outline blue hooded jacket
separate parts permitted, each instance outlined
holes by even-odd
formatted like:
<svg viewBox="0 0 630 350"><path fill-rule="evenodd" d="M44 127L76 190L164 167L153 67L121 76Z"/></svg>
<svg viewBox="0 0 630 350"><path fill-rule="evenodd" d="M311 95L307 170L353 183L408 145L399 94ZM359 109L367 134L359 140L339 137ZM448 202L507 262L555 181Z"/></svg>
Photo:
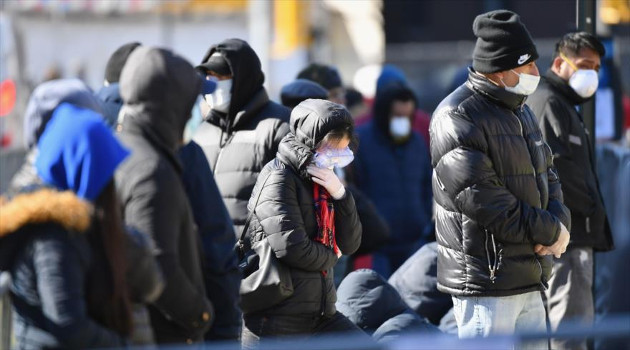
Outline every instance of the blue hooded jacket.
<svg viewBox="0 0 630 350"><path fill-rule="evenodd" d="M373 120L357 128L360 145L355 155L354 167L356 184L373 202L388 223L391 233L390 241L381 251L388 256L390 266L378 271L387 277L418 249L430 239L432 228L432 197L430 156L425 142L421 135L413 131L406 142L397 145L389 135L389 113L397 92L409 88L399 85L389 85L375 100L375 116Z"/></svg>
<svg viewBox="0 0 630 350"><path fill-rule="evenodd" d="M68 103L63 103L56 108L48 125L39 140L38 147L40 151L35 163L38 174L44 182L60 190L71 190L81 198L91 201L95 200L105 186L112 178L115 170L122 161L131 153L122 147L111 131L104 123L100 115L92 111L74 106Z"/></svg>

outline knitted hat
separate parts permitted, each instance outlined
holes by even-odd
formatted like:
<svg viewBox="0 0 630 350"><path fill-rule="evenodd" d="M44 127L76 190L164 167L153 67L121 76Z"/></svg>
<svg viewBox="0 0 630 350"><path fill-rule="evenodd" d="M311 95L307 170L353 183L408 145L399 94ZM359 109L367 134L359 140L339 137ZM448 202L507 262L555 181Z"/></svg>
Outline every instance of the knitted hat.
<svg viewBox="0 0 630 350"><path fill-rule="evenodd" d="M130 54L141 44L137 42L133 42L124 45L118 48L111 56L108 61L106 65L105 74L105 80L109 83L115 83L119 82L121 72Z"/></svg>
<svg viewBox="0 0 630 350"><path fill-rule="evenodd" d="M482 73L491 73L509 70L524 65L537 59L538 55L535 45L528 31L516 13L506 10L497 10L482 14L476 17L473 24L473 31L477 39L473 54L473 67L475 71Z"/></svg>

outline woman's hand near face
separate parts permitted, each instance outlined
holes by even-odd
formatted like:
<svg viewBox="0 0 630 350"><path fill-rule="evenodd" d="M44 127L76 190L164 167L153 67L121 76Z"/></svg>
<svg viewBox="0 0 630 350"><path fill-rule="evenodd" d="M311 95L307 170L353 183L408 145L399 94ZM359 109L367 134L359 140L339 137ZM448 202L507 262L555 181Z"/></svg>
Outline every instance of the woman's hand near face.
<svg viewBox="0 0 630 350"><path fill-rule="evenodd" d="M325 188L335 200L341 199L345 194L345 189L339 178L337 176L332 169L324 169L320 168L311 165L307 167L307 171L312 177L313 182L317 183Z"/></svg>

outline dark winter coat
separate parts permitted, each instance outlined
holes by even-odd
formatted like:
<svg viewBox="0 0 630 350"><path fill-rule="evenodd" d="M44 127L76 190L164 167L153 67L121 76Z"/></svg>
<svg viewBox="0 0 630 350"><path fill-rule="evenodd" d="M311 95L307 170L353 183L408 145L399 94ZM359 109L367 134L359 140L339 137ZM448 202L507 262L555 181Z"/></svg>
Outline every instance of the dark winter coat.
<svg viewBox="0 0 630 350"><path fill-rule="evenodd" d="M333 279L333 268L337 262L337 257L333 250L315 241L318 231L313 194L313 183L305 168L311 163L314 148L328 132L342 125L352 125L352 119L346 109L339 105L324 100L305 100L292 111L290 126L291 131L282 141L279 147L277 157L265 166L254 189L249 205L255 214L250 225L250 241L255 242L266 236L277 258L290 268L294 290L293 295L279 304L261 312L267 314L328 316L335 315L336 292ZM352 195L347 191L341 200L334 200L336 241L341 252L348 255L356 251L361 241L361 227ZM254 201L261 191L259 203L254 209ZM327 271L325 277L321 271Z"/></svg>
<svg viewBox="0 0 630 350"><path fill-rule="evenodd" d="M403 300L408 305L419 315L427 318L435 325L439 325L441 320L444 316L453 306L452 297L448 294L438 291L437 286L437 252L438 246L437 242L431 242L426 244L413 255L390 277L388 281L398 292Z"/></svg>
<svg viewBox="0 0 630 350"><path fill-rule="evenodd" d="M390 285L377 272L367 269L360 269L349 274L342 282L338 291L337 309L360 328L370 334L378 341L385 341L392 340L407 333L429 332L434 333L439 333L438 328L432 325L424 318L416 314L402 299L397 291Z"/></svg>
<svg viewBox="0 0 630 350"><path fill-rule="evenodd" d="M552 155L543 138L534 115L524 103L525 96L514 94L496 85L471 70L467 82L443 100L434 114L431 124L431 154L434 171L433 190L436 203L436 236L438 243L438 290L455 295L500 296L513 295L539 290L547 282L551 269L551 256L541 257L534 253L534 244L553 245L559 236L561 221L570 230L569 210L563 205L560 183L552 164Z"/></svg>
<svg viewBox="0 0 630 350"><path fill-rule="evenodd" d="M371 253L380 248L389 241L390 233L387 223L378 210L373 202L360 190L352 184L348 184L346 188L352 195L354 199L362 228L361 241L361 245L353 255L354 256Z"/></svg>
<svg viewBox="0 0 630 350"><path fill-rule="evenodd" d="M45 188L41 188L33 192L18 194L7 202L0 198L0 270L10 271L12 279L10 291L13 308L13 333L17 349L63 348L74 349L117 347L124 347L127 341L112 330L105 328L89 316L85 289L88 270L94 258L87 236L91 220L92 206L69 191L61 192Z"/></svg>
<svg viewBox="0 0 630 350"><path fill-rule="evenodd" d="M412 132L410 139L402 144L395 144L389 135L389 113L396 87L391 87L375 100L375 119L357 129L360 144L353 167L357 187L369 197L388 223L391 233L390 242L384 247L384 251L390 258L390 263L394 262L392 268L395 269L427 241L427 236L431 229L432 198L431 187L431 169L428 148L418 133Z"/></svg>
<svg viewBox="0 0 630 350"><path fill-rule="evenodd" d="M176 152L180 144L185 125L200 88L200 79L188 62L166 50L146 47L140 47L131 54L122 72L120 84L122 97L125 101L120 137L122 142L132 151L132 155L119 169L116 174L117 189L124 211L125 224L151 235L160 252L157 258L164 275L166 286L160 297L150 306L151 320L158 343L201 341L214 316L205 292L202 269L200 240L195 230L192 213L181 177L181 166Z"/></svg>
<svg viewBox="0 0 630 350"><path fill-rule="evenodd" d="M179 150L178 154L183 166L182 176L204 252L203 273L207 297L213 304L215 308L216 318L212 327L205 335L206 340L231 339L239 339L241 326L241 311L239 305L239 291L241 280L241 274L238 268L238 261L234 248L236 241L232 222L226 209L202 149L192 140Z"/></svg>
<svg viewBox="0 0 630 350"><path fill-rule="evenodd" d="M211 110L192 138L203 149L226 206L235 226L235 234L239 234L248 215L247 204L259 174L264 165L274 158L280 141L288 132L289 109L269 100L267 93L263 86L264 79L259 58L246 42L236 39L230 39L212 47L208 52L202 62L206 61L215 51L221 52L230 66L233 74L232 94L229 113L227 114Z"/></svg>
<svg viewBox="0 0 630 350"><path fill-rule="evenodd" d="M537 117L544 140L549 144L554 155L554 164L557 168L561 180L566 206L570 209L572 226L570 246L581 247L591 247L599 251L607 251L613 249L613 241L600 190L594 162L592 144L587 130L584 125L582 116L575 107L587 101L574 92L572 88L552 71L548 71L534 94L528 99L527 103Z"/></svg>

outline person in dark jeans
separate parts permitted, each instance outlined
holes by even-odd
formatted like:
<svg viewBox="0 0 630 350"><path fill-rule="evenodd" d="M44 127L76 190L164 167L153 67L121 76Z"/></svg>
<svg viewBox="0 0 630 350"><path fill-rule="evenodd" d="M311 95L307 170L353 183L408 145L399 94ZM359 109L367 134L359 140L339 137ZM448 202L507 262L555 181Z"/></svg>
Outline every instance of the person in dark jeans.
<svg viewBox="0 0 630 350"><path fill-rule="evenodd" d="M292 295L276 304L261 305L260 311L252 312L244 311L244 325L241 340L244 348L251 348L257 345L261 338L341 332L360 332L356 326L335 309L336 293L333 268L342 254L353 254L361 243L361 227L352 194L346 190L331 168L347 166L353 159L349 146L353 137L353 121L348 111L342 106L328 101L311 99L301 103L293 109L290 122L290 132L280 143L277 156L262 169L248 206L253 212L248 238L250 243L266 239L279 262L289 267L294 289Z"/></svg>

